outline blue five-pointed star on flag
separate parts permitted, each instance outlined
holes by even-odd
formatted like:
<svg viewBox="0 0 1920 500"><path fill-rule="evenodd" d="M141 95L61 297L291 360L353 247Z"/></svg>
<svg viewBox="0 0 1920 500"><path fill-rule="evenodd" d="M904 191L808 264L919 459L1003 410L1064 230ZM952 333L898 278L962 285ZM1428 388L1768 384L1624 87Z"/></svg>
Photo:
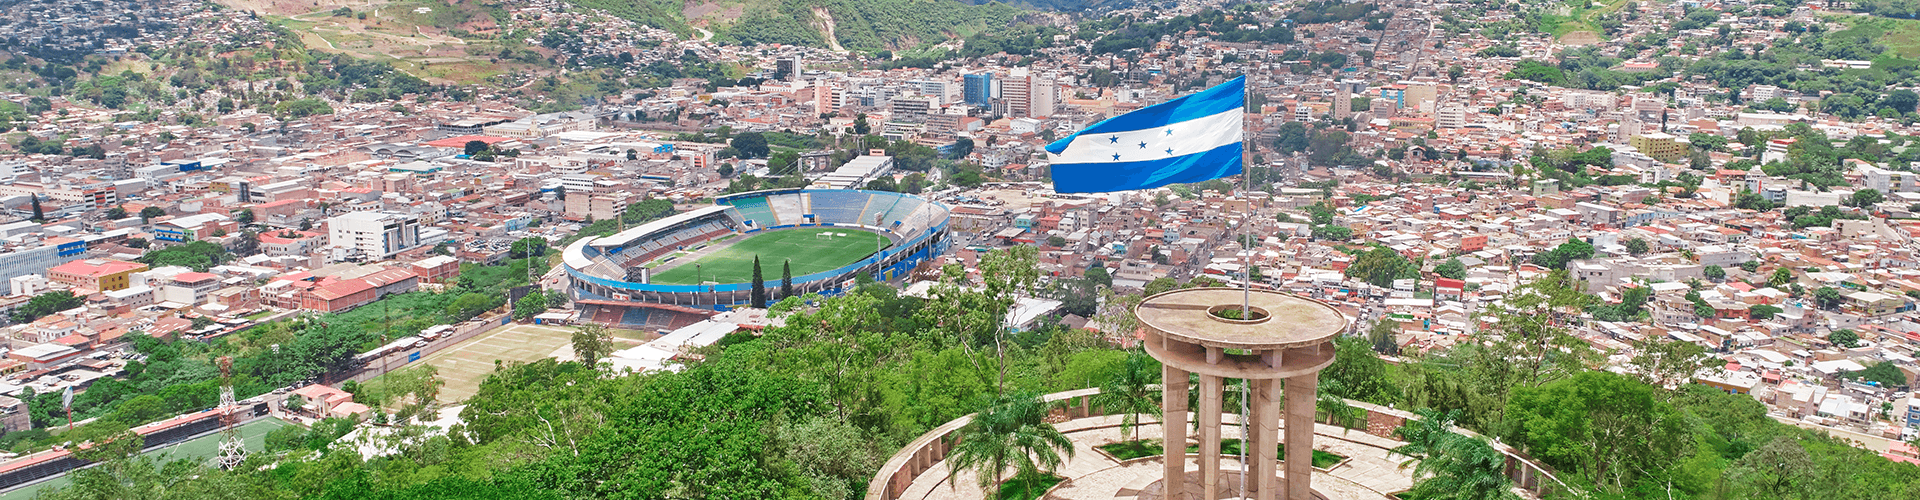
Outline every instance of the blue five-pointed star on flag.
<svg viewBox="0 0 1920 500"><path fill-rule="evenodd" d="M1245 88L1244 76L1209 89L1105 120L1047 146L1056 191L1061 193L1115 191L1152 188L1177 183L1188 183L1241 174L1241 166Z"/></svg>

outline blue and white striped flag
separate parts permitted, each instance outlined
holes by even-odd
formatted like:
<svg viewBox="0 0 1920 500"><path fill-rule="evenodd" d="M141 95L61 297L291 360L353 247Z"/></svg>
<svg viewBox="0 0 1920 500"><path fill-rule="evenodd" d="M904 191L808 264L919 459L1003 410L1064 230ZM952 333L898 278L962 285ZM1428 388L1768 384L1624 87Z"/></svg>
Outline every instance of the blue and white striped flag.
<svg viewBox="0 0 1920 500"><path fill-rule="evenodd" d="M1245 81L1243 76L1197 93L1107 119L1047 146L1056 193L1106 192L1154 188L1171 184L1200 182L1242 173Z"/></svg>

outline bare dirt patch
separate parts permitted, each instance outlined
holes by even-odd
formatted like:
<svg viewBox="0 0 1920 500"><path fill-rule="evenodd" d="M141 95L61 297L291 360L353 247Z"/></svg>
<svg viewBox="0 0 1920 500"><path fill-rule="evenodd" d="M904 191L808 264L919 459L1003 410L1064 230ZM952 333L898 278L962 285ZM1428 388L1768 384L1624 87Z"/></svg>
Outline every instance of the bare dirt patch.
<svg viewBox="0 0 1920 500"><path fill-rule="evenodd" d="M1570 32L1560 37L1559 42L1564 45L1577 46L1590 45L1598 43L1601 40L1596 32L1583 30Z"/></svg>

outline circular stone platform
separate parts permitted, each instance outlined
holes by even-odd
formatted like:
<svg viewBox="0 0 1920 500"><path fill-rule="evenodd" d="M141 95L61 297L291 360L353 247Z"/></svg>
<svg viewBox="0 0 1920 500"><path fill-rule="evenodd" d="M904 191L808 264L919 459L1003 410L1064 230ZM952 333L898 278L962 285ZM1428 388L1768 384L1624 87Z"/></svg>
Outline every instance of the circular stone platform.
<svg viewBox="0 0 1920 500"><path fill-rule="evenodd" d="M1093 447L1133 439L1155 439L1161 437L1161 424L1145 417L1140 426L1129 433L1121 433L1119 415L1078 418L1055 425L1072 441L1075 454L1053 473L1069 478L1058 485L1043 498L1054 500L1149 500L1141 494L1163 480L1165 467L1160 456L1116 461ZM1313 470L1312 489L1317 500L1397 500L1386 494L1408 489L1412 486L1411 469L1398 467L1406 459L1388 451L1405 443L1356 431L1351 431L1324 424L1315 424L1315 448L1347 456L1348 460L1325 471ZM976 486L974 472L963 471L950 483L948 463L936 461L900 493L899 500L982 500L989 497ZM1235 456L1226 456L1215 466L1235 475L1241 469ZM1223 438L1239 438L1236 415L1222 415L1231 424ZM1197 457L1189 453L1186 461L1189 474L1199 470ZM1232 483L1237 487L1237 475Z"/></svg>
<svg viewBox="0 0 1920 500"><path fill-rule="evenodd" d="M1218 485L1219 497L1214 499L1201 499L1198 494L1190 493L1176 500L1236 500L1254 498L1251 494L1241 494L1241 471L1237 469L1220 471ZM1139 491L1137 495L1129 497L1115 496L1116 499L1159 500L1165 500L1164 489L1164 480L1153 482ZM1199 471L1189 471L1187 475L1187 483L1198 484L1201 480ZM1314 490L1313 494L1314 500L1329 500L1326 496ZM1323 478L1315 477L1316 483ZM1315 474L1321 476L1325 474Z"/></svg>

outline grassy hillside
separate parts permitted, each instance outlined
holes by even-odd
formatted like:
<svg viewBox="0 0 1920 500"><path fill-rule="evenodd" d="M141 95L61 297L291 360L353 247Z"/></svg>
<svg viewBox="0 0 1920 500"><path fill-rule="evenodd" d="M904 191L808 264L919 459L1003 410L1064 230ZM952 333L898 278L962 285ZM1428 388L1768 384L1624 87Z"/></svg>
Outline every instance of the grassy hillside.
<svg viewBox="0 0 1920 500"><path fill-rule="evenodd" d="M1002 3L972 4L956 0L711 0L693 5L657 0L567 0L577 5L601 9L638 21L661 26L702 26L715 32L721 39L741 43L790 44L820 46L837 46L853 50L907 49L927 43L934 43L988 29L1010 25L1021 10Z"/></svg>
<svg viewBox="0 0 1920 500"><path fill-rule="evenodd" d="M624 18L684 35L690 33L682 8L683 2L676 0L566 0L570 3L580 6L603 10Z"/></svg>

